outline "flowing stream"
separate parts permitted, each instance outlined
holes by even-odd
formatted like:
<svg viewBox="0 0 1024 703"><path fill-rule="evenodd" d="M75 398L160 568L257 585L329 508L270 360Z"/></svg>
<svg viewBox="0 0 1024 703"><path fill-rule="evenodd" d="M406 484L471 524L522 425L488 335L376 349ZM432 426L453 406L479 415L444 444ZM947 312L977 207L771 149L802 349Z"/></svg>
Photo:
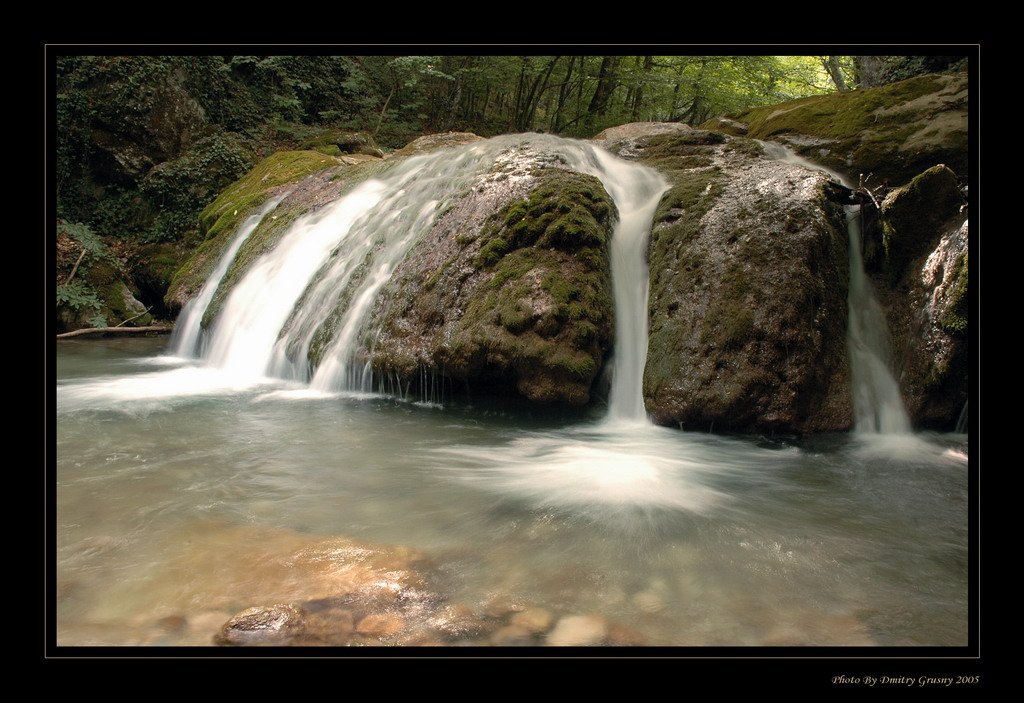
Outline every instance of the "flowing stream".
<svg viewBox="0 0 1024 703"><path fill-rule="evenodd" d="M644 643L665 645L882 644L962 645L967 639L967 502L966 437L931 435L906 456L872 451L845 434L789 441L686 433L649 424L640 391L646 350L646 236L665 182L655 173L581 142L533 135L527 139L571 167L600 178L620 211L611 246L617 334L610 405L603 417L517 411L492 406L435 408L373 393L372 373L351 363L372 302L406 252L447 202L524 139L504 137L410 160L291 226L277 246L252 265L225 300L211 330L197 326L239 247L276 202L243 223L194 303L182 315L173 355L162 354L162 340L109 340L61 343L57 355L57 632L61 644L207 644L225 619L248 606L303 599L314 586L277 568L332 535L423 550L430 557L429 575L444 600L481 614L495 598L548 610L555 618L586 613L628 625ZM313 344L324 350L319 366L306 362ZM339 290L350 304L338 307Z"/></svg>

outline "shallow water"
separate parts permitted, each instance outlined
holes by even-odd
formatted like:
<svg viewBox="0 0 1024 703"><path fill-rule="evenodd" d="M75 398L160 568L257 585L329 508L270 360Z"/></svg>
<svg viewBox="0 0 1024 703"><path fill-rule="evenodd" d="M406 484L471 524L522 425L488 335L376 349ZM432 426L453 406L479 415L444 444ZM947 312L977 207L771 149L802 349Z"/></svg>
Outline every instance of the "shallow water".
<svg viewBox="0 0 1024 703"><path fill-rule="evenodd" d="M639 424L560 420L480 407L427 407L369 395L316 393L276 380L242 380L164 354L165 339L62 342L57 349L57 619L60 644L207 644L220 624L269 588L257 567L240 575L239 557L266 549L267 534L348 538L416 548L429 556L435 585L446 599L478 610L495 597L543 607L558 615L597 613L636 630L649 645L875 644L880 645L965 645L967 641L967 443L965 434L898 437L819 436L802 441L689 433ZM162 628L156 623L169 616L186 618L187 628Z"/></svg>

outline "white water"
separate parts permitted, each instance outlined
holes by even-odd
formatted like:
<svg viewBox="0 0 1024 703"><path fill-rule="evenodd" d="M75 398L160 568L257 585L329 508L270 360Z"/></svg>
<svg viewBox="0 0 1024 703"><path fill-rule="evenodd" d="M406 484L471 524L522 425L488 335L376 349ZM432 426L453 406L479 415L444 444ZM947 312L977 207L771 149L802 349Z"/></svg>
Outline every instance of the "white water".
<svg viewBox="0 0 1024 703"><path fill-rule="evenodd" d="M647 422L642 393L643 374L648 350L648 304L649 280L646 259L648 238L655 209L669 184L655 171L626 162L600 150L595 150L601 169L597 174L618 208L619 220L610 242L610 265L612 273L615 317L615 352L608 415L610 421L632 421Z"/></svg>
<svg viewBox="0 0 1024 703"><path fill-rule="evenodd" d="M647 239L653 213L667 185L657 171L621 160L591 144L548 136L532 135L495 138L453 150L411 158L380 178L367 181L331 205L292 224L276 246L256 261L228 295L201 351L207 365L231 374L235 379L272 377L307 382L311 390L323 393L344 390L367 392L374 390L372 370L352 360L366 333L365 324L379 293L412 246L432 225L440 209L468 188L494 178L523 178L527 172L522 166L557 159L571 169L597 177L614 200L619 216L610 243L615 309L616 338L609 420L647 422L642 399L642 378L647 349ZM245 221L200 294L185 310L180 324L183 329L175 347L181 355L195 350L200 337L199 322L241 245L276 201ZM308 360L314 344L322 351L315 368Z"/></svg>
<svg viewBox="0 0 1024 703"><path fill-rule="evenodd" d="M255 230L264 217L276 208L285 195L281 195L267 201L258 212L246 218L239 226L233 239L197 295L186 303L179 316L169 346L178 356L189 357L201 355L199 343L202 330L201 321L221 282L241 246Z"/></svg>
<svg viewBox="0 0 1024 703"><path fill-rule="evenodd" d="M862 259L861 218L859 205L847 205L846 210L849 246L848 345L850 360L856 431L861 434L905 435L911 433L911 425L903 403L898 384L892 372L890 337L884 313L874 293L870 280L865 273ZM781 144L770 142L760 142L770 158L826 173L834 180L851 189L857 187L841 174L803 159Z"/></svg>

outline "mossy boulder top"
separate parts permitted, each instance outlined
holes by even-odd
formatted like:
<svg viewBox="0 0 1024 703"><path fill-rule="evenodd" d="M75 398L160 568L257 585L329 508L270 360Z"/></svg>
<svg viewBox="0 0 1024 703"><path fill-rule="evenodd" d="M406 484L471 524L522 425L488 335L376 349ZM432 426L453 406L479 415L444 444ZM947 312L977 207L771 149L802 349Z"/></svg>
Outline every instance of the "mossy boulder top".
<svg viewBox="0 0 1024 703"><path fill-rule="evenodd" d="M746 111L734 117L747 128L747 136L759 139L773 139L787 143L807 158L846 174L856 183L859 174L874 174L875 184L887 180L891 186L903 185L918 173L939 163L947 164L961 177L968 177L968 79L966 71L948 74L928 74L883 86L809 97ZM716 119L703 126L711 129L734 130L735 126L722 127Z"/></svg>

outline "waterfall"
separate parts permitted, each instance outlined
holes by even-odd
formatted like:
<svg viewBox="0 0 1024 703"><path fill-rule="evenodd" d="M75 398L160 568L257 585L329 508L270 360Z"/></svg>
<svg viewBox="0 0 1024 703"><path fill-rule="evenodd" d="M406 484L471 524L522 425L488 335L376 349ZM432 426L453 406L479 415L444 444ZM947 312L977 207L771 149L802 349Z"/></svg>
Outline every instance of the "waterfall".
<svg viewBox="0 0 1024 703"><path fill-rule="evenodd" d="M968 431L969 418L968 409L968 401L965 401L955 426L955 433L967 433Z"/></svg>
<svg viewBox="0 0 1024 703"><path fill-rule="evenodd" d="M648 349L648 303L649 283L646 256L653 215L662 196L669 186L656 171L623 161L603 151L595 151L602 169L598 176L616 204L620 218L611 237L610 251L615 317L615 341L612 383L609 400L608 419L616 421L647 421L642 394L643 375Z"/></svg>
<svg viewBox="0 0 1024 703"><path fill-rule="evenodd" d="M911 426L903 403L898 384L891 370L891 354L889 333L884 313L874 293L870 280L863 269L860 207L855 205L845 206L849 245L848 344L852 381L856 432L866 434L907 434L911 432ZM840 174L799 157L786 147L775 142L760 142L767 156L774 159L823 172L852 190L855 186Z"/></svg>
<svg viewBox="0 0 1024 703"><path fill-rule="evenodd" d="M240 248L266 215L276 208L285 195L280 195L269 200L254 214L244 219L238 227L234 237L196 296L187 302L181 311L169 345L176 355L190 357L201 355L200 340L202 319L222 280Z"/></svg>
<svg viewBox="0 0 1024 703"><path fill-rule="evenodd" d="M206 363L244 377L272 376L307 382L313 391L370 390L391 379L373 379L370 365L357 362L354 354L367 333L366 322L380 292L414 244L429 230L440 210L485 178L524 178L526 169L516 170L514 159L522 158L529 167L555 163L600 179L620 214L610 241L616 331L615 352L609 418L646 421L642 397L642 381L647 345L647 236L657 203L668 186L655 170L621 160L590 143L544 135L511 135L486 140L445 151L409 158L378 178L365 181L343 197L313 213L297 218L273 248L253 262L226 298L201 350ZM175 344L182 354L195 349L199 322L236 253L275 201L245 221L198 297L183 311L181 339Z"/></svg>

